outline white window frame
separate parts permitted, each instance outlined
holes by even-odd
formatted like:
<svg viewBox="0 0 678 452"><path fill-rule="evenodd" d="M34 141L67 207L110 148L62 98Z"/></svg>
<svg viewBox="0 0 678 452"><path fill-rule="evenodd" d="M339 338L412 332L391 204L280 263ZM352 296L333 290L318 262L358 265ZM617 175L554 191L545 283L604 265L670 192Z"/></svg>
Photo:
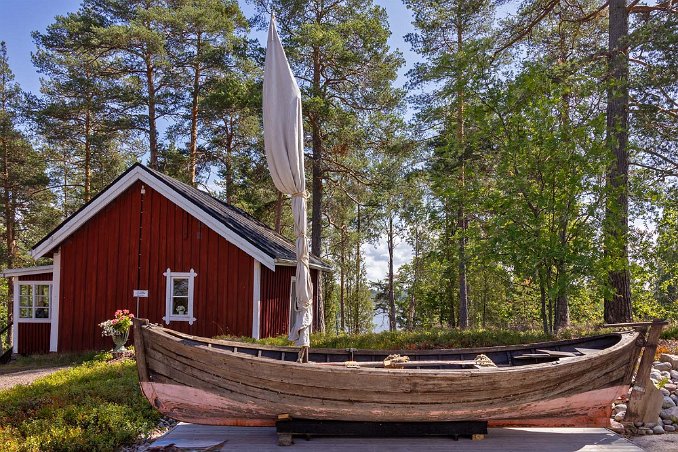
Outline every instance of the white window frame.
<svg viewBox="0 0 678 452"><path fill-rule="evenodd" d="M16 323L52 323L53 311L54 304L53 301L53 286L52 281L19 281L17 277L14 286L15 319ZM36 308L35 304L36 300L36 286L48 286L48 317L44 318L38 318L34 317ZM31 306L32 318L21 317L20 294L20 286L31 286Z"/></svg>
<svg viewBox="0 0 678 452"><path fill-rule="evenodd" d="M188 322L191 326L197 319L193 316L194 294L194 279L198 274L191 268L189 272L172 272L168 267L166 272L162 274L166 277L166 314L163 318L164 322L169 325L171 321L183 321ZM173 314L172 304L173 300L173 293L174 287L172 282L176 278L188 279L188 312L184 315Z"/></svg>

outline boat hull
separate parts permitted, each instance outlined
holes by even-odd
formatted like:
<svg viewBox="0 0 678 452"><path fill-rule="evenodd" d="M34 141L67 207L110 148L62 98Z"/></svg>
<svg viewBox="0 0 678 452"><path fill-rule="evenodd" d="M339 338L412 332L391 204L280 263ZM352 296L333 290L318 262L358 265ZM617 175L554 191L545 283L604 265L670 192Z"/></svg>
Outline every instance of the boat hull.
<svg viewBox="0 0 678 452"><path fill-rule="evenodd" d="M219 349L216 342L173 333L163 328L139 326L135 331L135 342L142 355L138 357L141 385L144 395L163 414L181 421L203 424L252 426L273 425L278 415L285 414L298 418L332 420L388 422L406 422L486 420L492 425L517 426L605 426L609 420L612 401L628 390L633 364L637 358L636 333L619 334L616 343L602 350L554 362L522 366L467 369L410 369L348 368L317 363L303 364Z"/></svg>

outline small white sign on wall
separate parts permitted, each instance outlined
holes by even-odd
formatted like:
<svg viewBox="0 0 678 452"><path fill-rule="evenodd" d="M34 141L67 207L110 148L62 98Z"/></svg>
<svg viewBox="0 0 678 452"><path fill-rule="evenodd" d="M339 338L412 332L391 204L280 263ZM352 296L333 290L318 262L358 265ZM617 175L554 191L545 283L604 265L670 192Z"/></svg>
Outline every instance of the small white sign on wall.
<svg viewBox="0 0 678 452"><path fill-rule="evenodd" d="M133 296L136 297L148 297L148 290L133 290Z"/></svg>

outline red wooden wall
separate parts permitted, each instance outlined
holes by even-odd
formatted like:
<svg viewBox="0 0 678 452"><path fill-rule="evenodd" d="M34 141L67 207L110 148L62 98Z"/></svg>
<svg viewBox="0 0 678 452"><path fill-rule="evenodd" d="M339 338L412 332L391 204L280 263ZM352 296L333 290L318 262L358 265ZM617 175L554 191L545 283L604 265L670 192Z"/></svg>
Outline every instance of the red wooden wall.
<svg viewBox="0 0 678 452"><path fill-rule="evenodd" d="M260 338L287 335L289 330L289 316L290 294L291 279L296 273L296 267L288 266L277 266L275 273L262 266L261 271L261 295L260 318ZM314 329L318 328L317 309L318 295L316 290L317 284L318 270L311 269L311 276L314 287L313 295L314 299Z"/></svg>
<svg viewBox="0 0 678 452"><path fill-rule="evenodd" d="M22 275L18 277L19 281L52 281L52 274L51 272L49 273L45 273L30 275Z"/></svg>
<svg viewBox="0 0 678 452"><path fill-rule="evenodd" d="M50 323L18 323L18 353L23 354L44 354L49 352L50 338Z"/></svg>
<svg viewBox="0 0 678 452"><path fill-rule="evenodd" d="M111 202L61 244L61 258L59 351L68 351L111 348L111 339L101 336L101 331L97 324L111 317L116 309L129 309L136 312L136 300L131 296L134 289L149 289L149 297L140 299L140 312L134 314L162 324L165 313L165 271L186 272L193 268L196 273L194 292L194 316L198 319L192 324L174 321L168 326L176 330L207 337L223 334L251 335L253 279L253 259L177 206L146 186L142 209L141 183L137 182Z"/></svg>

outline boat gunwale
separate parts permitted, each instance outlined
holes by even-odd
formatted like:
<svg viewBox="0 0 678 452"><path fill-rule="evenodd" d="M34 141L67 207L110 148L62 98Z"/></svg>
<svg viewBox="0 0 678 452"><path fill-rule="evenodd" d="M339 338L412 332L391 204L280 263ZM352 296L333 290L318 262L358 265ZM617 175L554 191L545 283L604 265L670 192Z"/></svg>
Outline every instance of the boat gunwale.
<svg viewBox="0 0 678 452"><path fill-rule="evenodd" d="M614 344L604 349L574 357L562 358L568 360L517 366L493 367L485 367L465 369L393 369L364 367L352 368L337 366L329 366L317 362L301 363L262 356L255 356L250 354L213 347L210 345L215 343L222 345L259 349L256 344L233 342L222 344L223 341L197 337L174 331L160 326L148 325L142 325L148 332L165 336L183 347L195 347L206 348L228 358L239 359L246 362L275 364L279 366L286 366L295 367L299 370L328 372L335 373L347 373L366 372L373 375L389 375L395 373L401 376L413 376L442 377L459 374L471 375L476 374L481 375L492 372L507 373L514 373L539 372L557 365L572 365L591 360L595 360L605 354L610 354L627 347L636 340L640 332L612 333L573 340L549 342L553 344L561 344L565 345L582 341L613 336L617 336L619 340ZM545 343L526 344L522 347L510 346L515 350L530 348L543 347ZM297 353L298 349L286 346L284 351L273 346L272 350ZM459 349L470 355L479 349ZM198 344L184 344L181 340L189 340ZM270 346L260 350L271 350ZM444 349L453 353L454 349ZM509 351L502 348L500 351Z"/></svg>
<svg viewBox="0 0 678 452"><path fill-rule="evenodd" d="M309 354L344 354L350 351L359 355L405 354L418 355L452 354L456 353L465 354L491 352L499 352L514 351L529 348L539 348L557 345L570 345L585 341L589 341L606 338L613 336L620 336L635 333L637 331L619 331L571 339L500 346L489 346L469 348L446 348L424 349L371 349L345 348L310 348ZM248 348L289 353L298 353L300 348L292 346L277 346L220 339L207 338L188 334L167 328L161 325L149 323L141 326L157 329L161 329L169 334L198 342L244 348Z"/></svg>

